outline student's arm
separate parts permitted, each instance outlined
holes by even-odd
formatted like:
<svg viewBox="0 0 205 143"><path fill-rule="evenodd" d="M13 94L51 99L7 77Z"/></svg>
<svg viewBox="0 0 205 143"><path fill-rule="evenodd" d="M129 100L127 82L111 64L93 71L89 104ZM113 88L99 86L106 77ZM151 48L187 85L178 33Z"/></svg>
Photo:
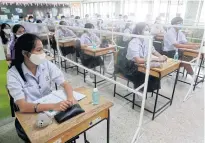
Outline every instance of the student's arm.
<svg viewBox="0 0 205 143"><path fill-rule="evenodd" d="M39 112L52 110L57 111L65 111L70 105L69 101L65 100L67 101L63 101L55 104L37 104L39 105L32 103L26 102L25 99L19 99L21 100L17 100L15 103L18 107L20 110L20 112L25 113L34 113L35 111L35 106L37 105L36 111Z"/></svg>
<svg viewBox="0 0 205 143"><path fill-rule="evenodd" d="M64 89L67 95L67 98L69 102L70 100L70 104L74 104L76 102L73 96L73 91L72 86L65 81L63 74L59 68L54 64L49 61L48 61L50 73L51 80L55 82L58 86L61 85Z"/></svg>
<svg viewBox="0 0 205 143"><path fill-rule="evenodd" d="M73 89L71 85L67 82L66 81L61 84L61 85L64 89L67 95L67 97L68 101L72 103L73 104L75 104L77 102L74 97L73 94Z"/></svg>
<svg viewBox="0 0 205 143"><path fill-rule="evenodd" d="M10 94L14 99L15 104L19 107L20 111L20 112L31 113L35 112L34 107L35 109L36 104L34 103L30 103L25 100L26 96L23 91L25 87L22 86L20 80L18 77L14 72L8 71L7 76L7 87L9 91ZM54 104L39 104L36 109L37 109L37 112L52 110L60 111L64 111L68 108L70 104L69 101L64 101ZM33 90L38 90L34 88Z"/></svg>
<svg viewBox="0 0 205 143"><path fill-rule="evenodd" d="M140 64L145 64L146 60L142 58L138 57L136 57L134 58L135 62L139 65Z"/></svg>
<svg viewBox="0 0 205 143"><path fill-rule="evenodd" d="M194 45L190 44L192 45L188 44L173 44L176 48L180 49L184 48L185 49L195 49L199 48L199 45Z"/></svg>

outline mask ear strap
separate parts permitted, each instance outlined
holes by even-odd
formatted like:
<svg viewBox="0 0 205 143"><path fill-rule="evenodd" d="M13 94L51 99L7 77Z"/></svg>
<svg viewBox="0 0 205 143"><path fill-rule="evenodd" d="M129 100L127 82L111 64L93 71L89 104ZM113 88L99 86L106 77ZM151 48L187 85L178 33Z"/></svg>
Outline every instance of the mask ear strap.
<svg viewBox="0 0 205 143"><path fill-rule="evenodd" d="M22 50L22 55L26 56L25 55L28 57L29 52L24 50Z"/></svg>

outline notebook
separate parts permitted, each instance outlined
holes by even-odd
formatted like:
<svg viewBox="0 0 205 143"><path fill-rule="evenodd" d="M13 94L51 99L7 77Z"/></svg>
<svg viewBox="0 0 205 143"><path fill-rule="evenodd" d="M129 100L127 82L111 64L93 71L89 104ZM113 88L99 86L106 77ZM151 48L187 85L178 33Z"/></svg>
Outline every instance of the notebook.
<svg viewBox="0 0 205 143"><path fill-rule="evenodd" d="M64 90L56 90L58 91L54 91L48 95L41 98L33 102L36 103L46 104L51 103L56 103L60 102L64 100L67 100L67 96ZM73 91L73 95L75 99L79 101L86 97L85 95L77 92ZM47 115L53 118L58 112L59 111L55 111L51 110L49 111L44 111Z"/></svg>

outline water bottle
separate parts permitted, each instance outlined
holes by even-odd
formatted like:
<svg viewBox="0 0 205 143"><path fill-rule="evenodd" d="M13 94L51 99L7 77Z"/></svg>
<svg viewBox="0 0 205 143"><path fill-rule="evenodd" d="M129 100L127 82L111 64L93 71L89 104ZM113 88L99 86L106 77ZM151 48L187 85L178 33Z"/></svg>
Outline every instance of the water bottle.
<svg viewBox="0 0 205 143"><path fill-rule="evenodd" d="M92 101L93 105L95 105L99 104L99 99L100 99L98 91L98 89L96 88L93 89L92 97Z"/></svg>
<svg viewBox="0 0 205 143"><path fill-rule="evenodd" d="M178 50L177 49L174 56L174 60L177 61L179 58Z"/></svg>
<svg viewBox="0 0 205 143"><path fill-rule="evenodd" d="M92 41L92 46L94 50L97 48L95 43L93 42Z"/></svg>

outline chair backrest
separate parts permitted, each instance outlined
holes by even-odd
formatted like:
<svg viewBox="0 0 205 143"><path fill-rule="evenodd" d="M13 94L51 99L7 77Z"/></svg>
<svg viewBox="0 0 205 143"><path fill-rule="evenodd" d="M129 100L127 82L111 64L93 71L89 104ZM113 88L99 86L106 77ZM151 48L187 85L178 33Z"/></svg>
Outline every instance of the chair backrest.
<svg viewBox="0 0 205 143"><path fill-rule="evenodd" d="M10 106L11 112L12 117L15 117L15 112L19 111L19 110L18 106L14 103L14 99L13 98L10 94L9 89L8 91L7 85L6 87L8 94L10 102Z"/></svg>
<svg viewBox="0 0 205 143"><path fill-rule="evenodd" d="M153 46L154 46L156 51L158 51L161 55L163 52L163 41L153 41Z"/></svg>

